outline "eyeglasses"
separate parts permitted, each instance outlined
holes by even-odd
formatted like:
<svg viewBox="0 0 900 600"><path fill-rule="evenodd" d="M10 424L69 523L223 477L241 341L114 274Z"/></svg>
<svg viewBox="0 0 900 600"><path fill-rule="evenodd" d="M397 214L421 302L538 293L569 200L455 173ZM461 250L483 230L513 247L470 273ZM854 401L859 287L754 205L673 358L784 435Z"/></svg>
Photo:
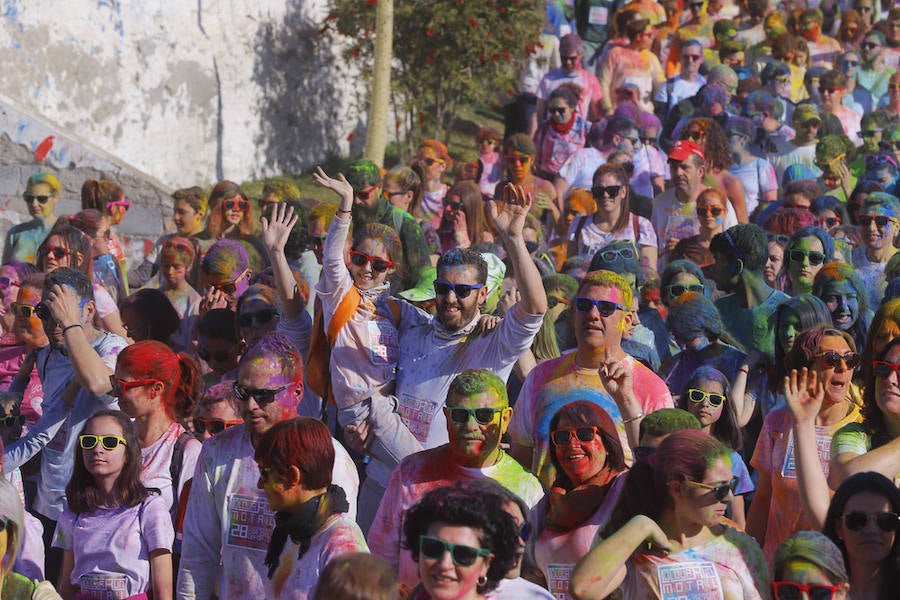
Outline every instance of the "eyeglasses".
<svg viewBox="0 0 900 600"><path fill-rule="evenodd" d="M20 282L12 280L8 277L2 276L4 277L0 277L0 289L4 290L10 287L20 287Z"/></svg>
<svg viewBox="0 0 900 600"><path fill-rule="evenodd" d="M698 207L696 210L697 215L701 217L707 217L711 215L714 217L720 216L724 211L724 209L717 207L712 208Z"/></svg>
<svg viewBox="0 0 900 600"><path fill-rule="evenodd" d="M714 393L694 388L692 388L687 390L688 399L692 402L698 404L708 401L709 405L713 407L719 407L725 402L726 396L722 394Z"/></svg>
<svg viewBox="0 0 900 600"><path fill-rule="evenodd" d="M890 223L897 223L897 219L892 217L881 215L875 216L865 215L861 215L858 217L859 225L864 228L868 228L873 221L878 229L883 229Z"/></svg>
<svg viewBox="0 0 900 600"><path fill-rule="evenodd" d="M609 186L596 186L592 187L591 192L593 197L598 199L603 197L616 198L623 187L622 185L613 185Z"/></svg>
<svg viewBox="0 0 900 600"><path fill-rule="evenodd" d="M690 62L702 60L702 55L684 54L680 57L684 60L690 61Z"/></svg>
<svg viewBox="0 0 900 600"><path fill-rule="evenodd" d="M717 501L722 502L728 497L729 493L733 493L736 488L739 481L737 477L732 477L729 482L716 485L707 484L690 480L686 480L687 484L711 490L713 493Z"/></svg>
<svg viewBox="0 0 900 600"><path fill-rule="evenodd" d="M437 279L433 281L433 286L436 294L442 296L449 294L451 289L458 298L463 299L468 297L472 291L484 287L484 284L453 284L447 281Z"/></svg>
<svg viewBox="0 0 900 600"><path fill-rule="evenodd" d="M560 58L562 62L573 62L578 60L578 55L568 55L570 56L561 55Z"/></svg>
<svg viewBox="0 0 900 600"><path fill-rule="evenodd" d="M117 201L107 202L105 206L108 211L112 207L121 207L125 209L126 212L129 209L131 205L130 201L124 200Z"/></svg>
<svg viewBox="0 0 900 600"><path fill-rule="evenodd" d="M828 217L820 220L820 224L826 229L830 229L837 226L841 225L842 221L839 217Z"/></svg>
<svg viewBox="0 0 900 600"><path fill-rule="evenodd" d="M177 242L169 240L164 242L162 246L162 250L172 250L176 251L183 252L193 253L194 249L187 244L181 242Z"/></svg>
<svg viewBox="0 0 900 600"><path fill-rule="evenodd" d="M861 358L858 353L850 351L842 355L833 350L815 354L815 358L822 358L824 364L829 367L835 368L841 365L842 361L848 369L854 369L860 364Z"/></svg>
<svg viewBox="0 0 900 600"><path fill-rule="evenodd" d="M372 186L365 190L354 190L354 195L361 200L366 201L372 196L377 186ZM425 159L426 163L429 160L435 160L433 159ZM430 167L431 163L428 163Z"/></svg>
<svg viewBox="0 0 900 600"><path fill-rule="evenodd" d="M666 293L670 299L674 299L688 292L694 292L703 293L705 288L703 284L691 284L687 285L679 284L671 284L664 287L666 292Z"/></svg>
<svg viewBox="0 0 900 600"><path fill-rule="evenodd" d="M505 158L506 162L512 164L518 164L523 165L531 160L531 156L510 155L506 155Z"/></svg>
<svg viewBox="0 0 900 600"><path fill-rule="evenodd" d="M237 381L233 383L233 391L236 397L239 401L246 402L251 398L255 399L258 405L262 406L270 403L275 400L276 395L280 393L293 384L286 384L274 389L256 389L248 388Z"/></svg>
<svg viewBox="0 0 900 600"><path fill-rule="evenodd" d="M29 193L24 193L23 198L26 204L30 204L36 200L42 205L47 203L53 196L47 195L37 195Z"/></svg>
<svg viewBox="0 0 900 600"><path fill-rule="evenodd" d="M900 364L896 364L885 361L873 361L873 372L876 377L887 378L893 373L898 373L900 370Z"/></svg>
<svg viewBox="0 0 900 600"><path fill-rule="evenodd" d="M843 91L845 89L842 87L830 87L820 86L820 93L825 94L823 93L833 94L839 91Z"/></svg>
<svg viewBox="0 0 900 600"><path fill-rule="evenodd" d="M797 249L792 249L789 253L789 257L790 261L802 264L803 263L808 260L809 264L813 266L817 266L822 264L825 262L826 256L824 253L816 251L808 251Z"/></svg>
<svg viewBox="0 0 900 600"><path fill-rule="evenodd" d="M594 426L587 426L571 429L562 429L556 430L551 433L551 440L553 444L561 446L569 444L574 437L581 442L590 442L600 433L598 428Z"/></svg>
<svg viewBox="0 0 900 600"><path fill-rule="evenodd" d="M310 248L319 248L323 247L327 236L310 236L309 239L309 244L308 244Z"/></svg>
<svg viewBox="0 0 900 600"><path fill-rule="evenodd" d="M261 326L267 324L280 314L278 310L274 308L266 308L258 311L238 314L237 321L239 327L246 328L254 324Z"/></svg>
<svg viewBox="0 0 900 600"><path fill-rule="evenodd" d="M791 582L773 582L772 587L775 600L801 600L804 596L804 592L809 600L829 600L833 598L835 593L840 590L841 585L809 584L802 584Z"/></svg>
<svg viewBox="0 0 900 600"><path fill-rule="evenodd" d="M880 47L880 44L869 42L865 42L860 45L861 49L868 50Z"/></svg>
<svg viewBox="0 0 900 600"><path fill-rule="evenodd" d="M445 410L448 412L451 421L457 424L464 425L468 423L470 418L474 418L478 424L485 425L492 423L495 419L495 414L503 412L507 408L478 408L448 407L444 406Z"/></svg>
<svg viewBox="0 0 900 600"><path fill-rule="evenodd" d="M157 383L164 385L162 381L158 379L145 379L129 381L121 380L114 375L110 375L109 379L112 389L110 393L111 396L120 398L131 389L145 386Z"/></svg>
<svg viewBox="0 0 900 600"><path fill-rule="evenodd" d="M551 115L560 115L560 116L564 115L567 110L567 107L550 107L549 106L548 111Z"/></svg>
<svg viewBox="0 0 900 600"><path fill-rule="evenodd" d="M395 265L395 263L381 258L374 257L364 253L352 250L350 252L350 259L352 264L358 267L364 267L366 264L371 263L372 270L378 273L383 273Z"/></svg>
<svg viewBox="0 0 900 600"><path fill-rule="evenodd" d="M79 444L82 449L87 450L92 450L97 447L98 443L106 450L111 451L115 450L119 445L128 446L124 437L117 435L100 435L84 434L79 436Z"/></svg>
<svg viewBox="0 0 900 600"><path fill-rule="evenodd" d="M419 545L420 555L433 560L440 560L446 551L450 553L453 563L462 567L468 567L473 565L479 556L487 558L491 554L489 550L463 545L449 543L439 538L424 535L419 537Z"/></svg>
<svg viewBox="0 0 900 600"><path fill-rule="evenodd" d="M211 284L212 288L225 294L230 295L235 293L237 289L237 283L249 273L249 269L246 269L234 279L223 283Z"/></svg>
<svg viewBox="0 0 900 600"><path fill-rule="evenodd" d="M228 199L223 202L223 206L225 210L235 210L245 211L249 209L249 204L246 200L240 199L237 200L233 199Z"/></svg>
<svg viewBox="0 0 900 600"><path fill-rule="evenodd" d="M464 203L460 201L446 201L444 204L445 208L449 208L451 210L456 210L456 211L464 209Z"/></svg>
<svg viewBox="0 0 900 600"><path fill-rule="evenodd" d="M609 317L617 310L627 311L626 307L620 304L606 300L596 300L584 297L576 297L574 300L576 310L580 312L589 313L595 306L601 317Z"/></svg>
<svg viewBox="0 0 900 600"><path fill-rule="evenodd" d="M613 250L606 250L598 253L605 262L614 262L619 257L625 260L631 260L636 258L636 253L634 249L629 247Z"/></svg>
<svg viewBox="0 0 900 600"><path fill-rule="evenodd" d="M17 302L11 303L11 310L14 316L19 317L25 319L30 319L35 311L35 306Z"/></svg>
<svg viewBox="0 0 900 600"><path fill-rule="evenodd" d="M442 164L445 162L443 160L430 157L425 157L427 158L422 158L419 162L424 164L429 167L436 163L436 162Z"/></svg>
<svg viewBox="0 0 900 600"><path fill-rule="evenodd" d="M48 256L52 254L55 259L59 260L67 256L73 252L68 248L63 247L59 246L41 246L39 250L39 255Z"/></svg>
<svg viewBox="0 0 900 600"><path fill-rule="evenodd" d="M215 435L232 426L243 423L243 420L202 419L204 418L194 417L192 420L193 428L196 433L202 434L208 431L211 435Z"/></svg>
<svg viewBox="0 0 900 600"><path fill-rule="evenodd" d="M841 517L844 521L844 525L851 531L861 531L870 521L874 520L878 528L885 532L893 532L900 529L900 514L892 512L884 512L875 514L871 514L855 511L846 514Z"/></svg>

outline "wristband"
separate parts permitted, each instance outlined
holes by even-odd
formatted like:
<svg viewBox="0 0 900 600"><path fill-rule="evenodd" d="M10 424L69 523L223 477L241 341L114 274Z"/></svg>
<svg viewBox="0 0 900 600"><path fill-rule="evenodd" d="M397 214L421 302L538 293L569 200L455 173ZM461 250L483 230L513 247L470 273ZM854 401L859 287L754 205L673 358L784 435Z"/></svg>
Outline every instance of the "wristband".
<svg viewBox="0 0 900 600"><path fill-rule="evenodd" d="M335 211L338 213L352 214L352 210L345 210L339 209Z"/></svg>
<svg viewBox="0 0 900 600"><path fill-rule="evenodd" d="M623 420L623 424L628 424L632 422L636 421L644 417L645 415L643 411L638 414L630 418L629 418Z"/></svg>
<svg viewBox="0 0 900 600"><path fill-rule="evenodd" d="M75 328L82 328L83 330L83 326L80 324L74 324L64 327L62 332L63 336L68 330Z"/></svg>

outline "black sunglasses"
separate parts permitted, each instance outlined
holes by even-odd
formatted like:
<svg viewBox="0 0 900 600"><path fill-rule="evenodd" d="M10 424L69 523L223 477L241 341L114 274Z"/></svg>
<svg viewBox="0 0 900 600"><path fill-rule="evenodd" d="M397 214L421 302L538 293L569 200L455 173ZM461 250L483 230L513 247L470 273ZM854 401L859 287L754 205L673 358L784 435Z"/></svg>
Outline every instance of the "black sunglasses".
<svg viewBox="0 0 900 600"><path fill-rule="evenodd" d="M460 201L446 201L444 207L453 210L462 210L464 207L464 203Z"/></svg>
<svg viewBox="0 0 900 600"><path fill-rule="evenodd" d="M591 190L592 196L597 199L605 197L614 198L618 196L623 186L621 185L613 185L609 186L594 186Z"/></svg>
<svg viewBox="0 0 900 600"><path fill-rule="evenodd" d="M564 115L567 109L566 107L550 107L549 106L548 111L551 115L553 114Z"/></svg>
<svg viewBox="0 0 900 600"><path fill-rule="evenodd" d="M670 284L665 287L665 291L670 299L676 298L688 292L694 292L703 293L704 289L703 284L692 284L688 285L678 284Z"/></svg>
<svg viewBox="0 0 900 600"><path fill-rule="evenodd" d="M24 193L23 196L24 201L29 204L36 200L41 204L46 204L52 196L48 195L37 195L29 193Z"/></svg>
<svg viewBox="0 0 900 600"><path fill-rule="evenodd" d="M269 404L275 400L276 395L288 388L292 384L287 384L274 389L258 389L248 388L237 381L233 383L233 391L238 401L247 402L251 397L261 406Z"/></svg>
<svg viewBox="0 0 900 600"><path fill-rule="evenodd" d="M826 258L826 254L816 251L808 251L797 249L792 249L789 253L789 261L802 264L807 260L811 266L818 266L824 263Z"/></svg>
<svg viewBox="0 0 900 600"><path fill-rule="evenodd" d="M875 514L869 514L857 511L845 514L841 517L846 527L852 531L860 531L873 519L879 529L885 532L892 532L897 531L900 526L900 514L892 512L886 512Z"/></svg>
<svg viewBox="0 0 900 600"><path fill-rule="evenodd" d="M889 223L897 221L894 218L882 215L876 216L862 215L858 217L859 225L864 228L868 228L874 220L877 228L882 229L886 227Z"/></svg>
<svg viewBox="0 0 900 600"><path fill-rule="evenodd" d="M378 273L382 273L393 267L395 263L381 258L374 257L364 253L352 250L350 252L350 260L352 264L358 267L362 267L369 263L371 263L372 270Z"/></svg>
<svg viewBox="0 0 900 600"><path fill-rule="evenodd" d="M449 414L452 422L463 425L468 423L470 418L474 418L476 422L482 425L486 425L493 422L496 414L506 409L504 408L476 408L476 409L457 407L445 407Z"/></svg>
<svg viewBox="0 0 900 600"><path fill-rule="evenodd" d="M435 279L433 282L435 293L442 296L447 295L452 290L457 297L461 299L466 298L470 295L472 291L484 287L484 284L453 284L444 280Z"/></svg>
<svg viewBox="0 0 900 600"><path fill-rule="evenodd" d="M587 426L571 429L562 429L551 432L551 439L554 445L565 445L569 444L573 437L576 437L579 441L586 442L592 441L599 432L598 428L593 426Z"/></svg>
<svg viewBox="0 0 900 600"><path fill-rule="evenodd" d="M724 209L718 207L712 208L699 207L696 210L697 215L701 217L706 217L710 215L717 217L721 215L724 211Z"/></svg>
<svg viewBox="0 0 900 600"><path fill-rule="evenodd" d="M443 556L445 552L450 552L453 563L458 566L467 567L472 566L476 561L479 556L490 557L490 550L463 545L449 543L439 538L424 535L419 538L419 547L420 555L426 558L434 560L440 560Z"/></svg>
<svg viewBox="0 0 900 600"><path fill-rule="evenodd" d="M246 211L249 207L249 203L245 200L241 199L237 200L232 199L228 199L223 202L223 206L225 210L232 210L237 209L242 211Z"/></svg>
<svg viewBox="0 0 900 600"><path fill-rule="evenodd" d="M49 308L43 302L39 302L34 308L34 313L43 321L47 321L52 319L52 314Z"/></svg>
<svg viewBox="0 0 900 600"><path fill-rule="evenodd" d="M239 326L244 328L249 327L255 323L257 325L262 326L267 324L280 314L278 310L273 308L268 308L257 311L245 313L238 315L237 322Z"/></svg>
<svg viewBox="0 0 900 600"><path fill-rule="evenodd" d="M573 300L577 311L586 313L590 312L592 308L596 307L601 317L609 317L617 310L622 310L624 313L627 309L622 305L611 301L603 300L596 300L584 297L577 297Z"/></svg>
<svg viewBox="0 0 900 600"><path fill-rule="evenodd" d="M687 391L689 400L694 403L699 404L708 399L709 405L713 407L719 407L725 402L726 396L722 394L707 392L696 388L692 388Z"/></svg>
<svg viewBox="0 0 900 600"><path fill-rule="evenodd" d="M737 477L732 477L729 482L716 485L707 484L690 480L686 480L687 484L710 490L714 495L717 501L722 502L728 497L729 493L733 493L736 488L739 481Z"/></svg>

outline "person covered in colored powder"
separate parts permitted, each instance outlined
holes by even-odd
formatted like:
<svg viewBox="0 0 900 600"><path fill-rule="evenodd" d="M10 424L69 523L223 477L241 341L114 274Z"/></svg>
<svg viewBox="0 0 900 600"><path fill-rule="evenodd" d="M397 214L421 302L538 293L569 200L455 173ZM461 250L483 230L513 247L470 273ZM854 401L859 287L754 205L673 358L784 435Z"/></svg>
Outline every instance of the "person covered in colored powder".
<svg viewBox="0 0 900 600"><path fill-rule="evenodd" d="M23 196L31 220L14 226L8 231L4 244L2 263L7 263L13 258L28 263L36 263L38 247L47 236L56 221L54 210L59 199L62 186L55 176L47 172L40 172L29 177Z"/></svg>

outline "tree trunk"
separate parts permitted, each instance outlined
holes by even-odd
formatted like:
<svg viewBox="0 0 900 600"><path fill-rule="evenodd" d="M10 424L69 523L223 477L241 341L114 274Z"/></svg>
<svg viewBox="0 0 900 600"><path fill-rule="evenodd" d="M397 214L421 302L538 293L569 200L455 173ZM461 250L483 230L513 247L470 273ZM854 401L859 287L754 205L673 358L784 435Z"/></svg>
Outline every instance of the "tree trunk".
<svg viewBox="0 0 900 600"><path fill-rule="evenodd" d="M364 152L364 157L382 167L387 141L388 109L390 101L391 79L391 66L393 39L393 0L380 0L377 5L376 18L373 79L368 124Z"/></svg>

